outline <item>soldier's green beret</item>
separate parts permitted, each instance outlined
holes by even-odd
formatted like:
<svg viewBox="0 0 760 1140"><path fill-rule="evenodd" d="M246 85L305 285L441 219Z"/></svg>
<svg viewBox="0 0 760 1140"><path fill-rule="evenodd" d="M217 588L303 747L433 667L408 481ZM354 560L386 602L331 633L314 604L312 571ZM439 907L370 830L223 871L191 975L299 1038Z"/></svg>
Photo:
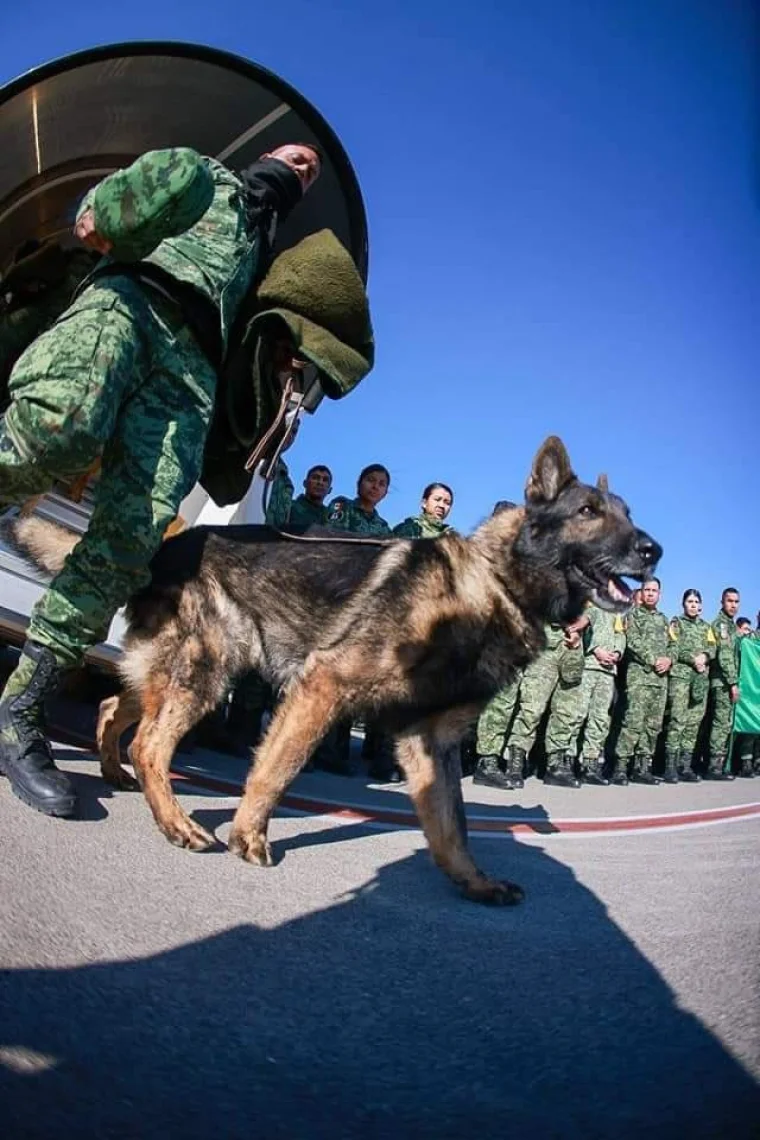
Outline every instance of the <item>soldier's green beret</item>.
<svg viewBox="0 0 760 1140"><path fill-rule="evenodd" d="M96 231L113 244L111 255L114 259L133 262L146 257L165 239L184 232L196 223L210 206L214 195L214 183L209 167L197 152L189 148L171 148L145 153L130 166L107 177L95 189L92 201Z"/></svg>

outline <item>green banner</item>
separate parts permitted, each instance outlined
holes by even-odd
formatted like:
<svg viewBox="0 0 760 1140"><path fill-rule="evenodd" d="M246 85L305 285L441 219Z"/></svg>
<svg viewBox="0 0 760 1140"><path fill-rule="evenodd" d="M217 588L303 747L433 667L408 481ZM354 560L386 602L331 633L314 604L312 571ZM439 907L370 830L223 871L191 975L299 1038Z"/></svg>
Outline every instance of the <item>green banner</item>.
<svg viewBox="0 0 760 1140"><path fill-rule="evenodd" d="M734 709L734 733L760 734L760 640L743 637L740 642L740 650L741 660L739 681L740 699Z"/></svg>

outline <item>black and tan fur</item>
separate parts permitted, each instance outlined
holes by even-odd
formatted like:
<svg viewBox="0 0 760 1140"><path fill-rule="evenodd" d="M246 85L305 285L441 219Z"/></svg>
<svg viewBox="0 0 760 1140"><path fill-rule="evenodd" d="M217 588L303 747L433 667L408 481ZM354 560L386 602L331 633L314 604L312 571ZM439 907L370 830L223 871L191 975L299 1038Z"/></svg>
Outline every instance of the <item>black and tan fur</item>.
<svg viewBox="0 0 760 1140"><path fill-rule="evenodd" d="M271 811L332 724L359 711L378 713L396 737L398 758L435 862L471 899L512 904L523 896L518 886L489 879L476 867L466 845L461 794L452 752L468 725L494 693L539 653L544 643L543 624L575 620L590 597L611 609L627 608L618 593L606 591L609 577L648 575L662 552L655 542L631 523L625 503L607 491L606 480L594 487L578 482L561 441L551 436L537 454L526 489L526 506L497 513L466 539L454 534L432 540L394 540L382 545L287 539L264 527L198 527L168 540L153 561L151 586L130 600L123 663L124 693L102 704L97 735L104 778L122 787L132 784L119 759L119 737L130 724L140 721L129 757L160 829L172 843L199 851L216 840L184 812L170 789L169 766L179 740L222 699L231 677L253 667L285 692L249 774L229 839L230 850L253 863L269 867L273 861L267 831ZM16 521L12 536L21 552L52 572L73 544L73 536L37 519Z"/></svg>

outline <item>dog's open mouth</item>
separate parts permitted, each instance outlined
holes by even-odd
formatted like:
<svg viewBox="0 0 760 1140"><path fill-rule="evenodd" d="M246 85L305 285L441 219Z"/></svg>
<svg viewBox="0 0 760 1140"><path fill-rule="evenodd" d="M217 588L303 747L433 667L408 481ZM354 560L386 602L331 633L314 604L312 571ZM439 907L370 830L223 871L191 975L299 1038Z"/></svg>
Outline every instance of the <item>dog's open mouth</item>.
<svg viewBox="0 0 760 1140"><path fill-rule="evenodd" d="M625 612L630 608L633 598L632 590L620 575L610 574L606 572L592 572L587 570L578 572L580 577L588 591L591 601L600 608L608 611L619 612ZM639 575L630 574L626 576L640 580Z"/></svg>

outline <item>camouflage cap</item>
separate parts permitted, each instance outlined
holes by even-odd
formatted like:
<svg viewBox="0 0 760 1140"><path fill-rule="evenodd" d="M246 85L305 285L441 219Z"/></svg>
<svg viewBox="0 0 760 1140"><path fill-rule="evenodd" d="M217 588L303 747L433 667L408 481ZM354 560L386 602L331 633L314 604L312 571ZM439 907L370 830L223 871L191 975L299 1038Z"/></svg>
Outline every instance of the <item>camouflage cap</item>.
<svg viewBox="0 0 760 1140"><path fill-rule="evenodd" d="M214 180L208 165L195 150L180 147L148 152L136 160L132 165L109 176L96 187L92 196L95 225L98 234L112 243L110 254L115 260L134 262L147 257L169 233L176 235L186 231L198 221L210 206L214 196Z"/></svg>

